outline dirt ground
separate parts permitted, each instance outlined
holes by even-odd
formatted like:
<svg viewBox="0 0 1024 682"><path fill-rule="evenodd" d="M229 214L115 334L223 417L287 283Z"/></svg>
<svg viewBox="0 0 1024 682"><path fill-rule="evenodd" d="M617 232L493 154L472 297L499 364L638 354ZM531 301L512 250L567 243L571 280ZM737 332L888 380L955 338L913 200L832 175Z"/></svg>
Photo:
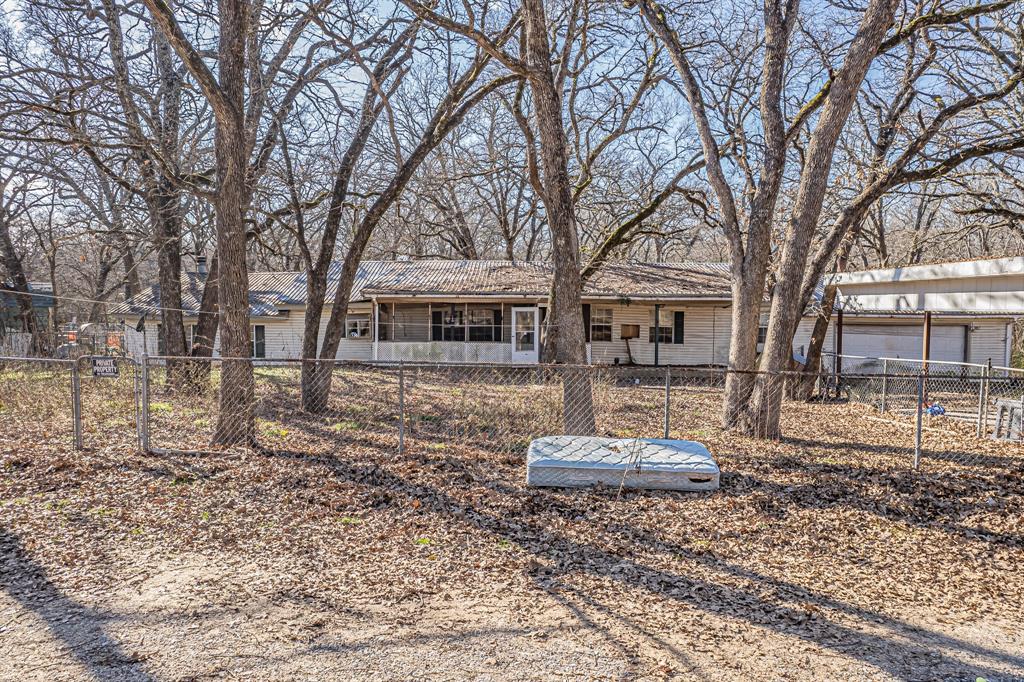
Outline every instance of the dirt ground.
<svg viewBox="0 0 1024 682"><path fill-rule="evenodd" d="M298 435L270 452L144 456L126 444L97 445L75 453L49 424L0 419L0 680L371 679L531 679L1024 680L1024 481L1017 446L971 439L933 423L931 458L920 473L909 470L905 425L869 419L871 409L857 405L799 405L786 413L786 441L768 444L701 430L723 468L722 489L711 494L526 488L522 453L409 438L406 454L397 455L392 437L351 429L330 432L311 448Z"/></svg>

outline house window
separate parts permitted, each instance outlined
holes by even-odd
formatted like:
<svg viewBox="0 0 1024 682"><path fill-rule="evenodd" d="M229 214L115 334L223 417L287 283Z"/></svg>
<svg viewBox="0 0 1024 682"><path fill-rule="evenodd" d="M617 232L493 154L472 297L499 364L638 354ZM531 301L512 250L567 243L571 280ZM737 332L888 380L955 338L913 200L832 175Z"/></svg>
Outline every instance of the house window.
<svg viewBox="0 0 1024 682"><path fill-rule="evenodd" d="M766 342L767 334L767 326L759 326L757 333L757 339L756 344L761 345Z"/></svg>
<svg viewBox="0 0 1024 682"><path fill-rule="evenodd" d="M346 337L350 339L357 339L368 338L370 335L370 322L369 315L360 315L356 316L348 316L346 319Z"/></svg>
<svg viewBox="0 0 1024 682"><path fill-rule="evenodd" d="M254 325L252 331L252 358L266 358L265 330L265 325Z"/></svg>
<svg viewBox="0 0 1024 682"><path fill-rule="evenodd" d="M194 345L195 341L196 331L197 325L192 324L188 326L188 328L185 341L186 341L186 353L191 355Z"/></svg>
<svg viewBox="0 0 1024 682"><path fill-rule="evenodd" d="M662 309L659 312L658 327L654 326L654 315L652 311L651 322L649 329L649 342L654 343L656 333L660 344L684 344L685 318L685 311L673 311Z"/></svg>
<svg viewBox="0 0 1024 682"><path fill-rule="evenodd" d="M590 335L591 341L600 342L608 342L612 341L613 312L613 308L594 308L591 313L590 328Z"/></svg>
<svg viewBox="0 0 1024 682"><path fill-rule="evenodd" d="M472 308L468 312L469 341L474 342L491 342L500 340L500 311L494 309Z"/></svg>
<svg viewBox="0 0 1024 682"><path fill-rule="evenodd" d="M166 346L164 336L162 330L162 324L158 323L156 326L157 336L157 356L166 356Z"/></svg>
<svg viewBox="0 0 1024 682"><path fill-rule="evenodd" d="M465 341L465 308L452 306L441 311L442 327L442 341Z"/></svg>

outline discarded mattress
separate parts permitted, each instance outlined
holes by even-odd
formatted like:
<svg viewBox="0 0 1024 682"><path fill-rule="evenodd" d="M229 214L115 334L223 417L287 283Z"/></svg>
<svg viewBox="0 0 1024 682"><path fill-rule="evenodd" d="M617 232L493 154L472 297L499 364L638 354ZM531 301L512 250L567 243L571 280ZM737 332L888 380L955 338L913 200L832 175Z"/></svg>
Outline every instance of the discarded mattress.
<svg viewBox="0 0 1024 682"><path fill-rule="evenodd" d="M705 446L694 441L650 439L621 439L594 437L550 436L533 440L529 447L527 461L527 485L543 487L585 487L600 484L616 487L694 491L714 490L719 487L720 469Z"/></svg>

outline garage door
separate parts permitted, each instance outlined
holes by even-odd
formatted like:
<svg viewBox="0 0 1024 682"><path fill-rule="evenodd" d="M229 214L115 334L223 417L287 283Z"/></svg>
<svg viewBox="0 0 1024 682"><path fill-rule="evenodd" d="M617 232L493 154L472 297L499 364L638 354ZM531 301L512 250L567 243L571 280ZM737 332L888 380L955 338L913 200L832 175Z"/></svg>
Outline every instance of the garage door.
<svg viewBox="0 0 1024 682"><path fill-rule="evenodd" d="M871 357L894 357L913 359L920 359L922 354L922 325L857 325L846 323L843 330L843 354ZM964 362L965 327L961 324L952 326L932 326L930 359L939 361Z"/></svg>

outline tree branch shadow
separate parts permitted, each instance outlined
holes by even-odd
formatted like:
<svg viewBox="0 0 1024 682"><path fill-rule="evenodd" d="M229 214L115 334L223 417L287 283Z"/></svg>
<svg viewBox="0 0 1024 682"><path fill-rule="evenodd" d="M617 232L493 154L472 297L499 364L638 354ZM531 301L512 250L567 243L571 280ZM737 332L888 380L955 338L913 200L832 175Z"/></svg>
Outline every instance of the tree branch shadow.
<svg viewBox="0 0 1024 682"><path fill-rule="evenodd" d="M22 608L38 617L69 653L97 679L136 680L147 682L154 679L143 667L139 658L125 651L119 642L105 632L104 623L114 619L111 615L82 606L65 595L51 582L42 568L29 558L18 535L0 526L0 554L4 559L0 564L0 587Z"/></svg>
<svg viewBox="0 0 1024 682"><path fill-rule="evenodd" d="M317 461L328 466L341 479L387 489L391 495L433 501L432 507L459 523L467 523L478 529L521 545L524 532L532 538L533 556L553 564L551 576L579 571L645 589L657 595L714 614L726 609L732 616L758 626L770 628L786 636L795 637L902 677L907 676L909 665L896 664L895 660L928 660L930 664L957 670L957 675L1001 679L1007 672L989 666L967 663L935 649L940 646L1016 668L1014 675L1024 675L1024 657L1011 655L908 624L891 616L851 605L789 583L720 562L708 565L726 575L750 581L780 599L769 601L754 590L681 575L648 566L589 543L574 540L522 515L512 520L465 505L433 486L416 482L377 466L349 461L333 455L317 455ZM885 635L874 634L819 616L808 623L807 612L782 601L819 603L830 609L867 621L886 631ZM283 456L302 459L302 453L291 453Z"/></svg>

